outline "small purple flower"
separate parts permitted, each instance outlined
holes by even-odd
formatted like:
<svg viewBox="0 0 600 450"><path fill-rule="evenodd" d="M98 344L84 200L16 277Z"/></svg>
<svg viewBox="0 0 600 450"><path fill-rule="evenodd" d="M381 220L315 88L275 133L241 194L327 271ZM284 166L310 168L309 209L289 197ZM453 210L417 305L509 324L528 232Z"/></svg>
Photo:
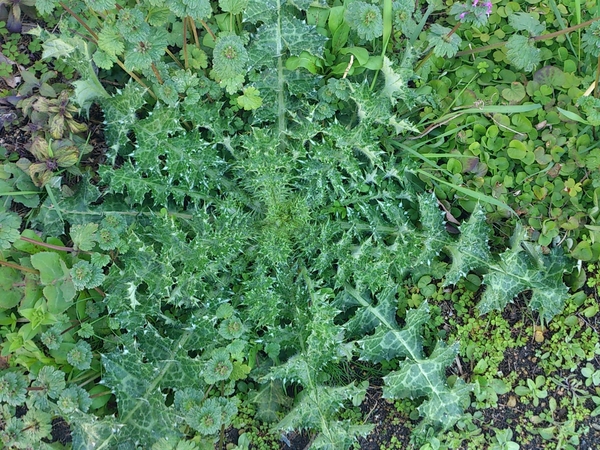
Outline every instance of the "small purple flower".
<svg viewBox="0 0 600 450"><path fill-rule="evenodd" d="M488 17L491 15L492 11L492 2L489 0L487 1L486 1L484 5L486 8L486 13ZM479 0L474 0L474 4L475 6L475 2Z"/></svg>
<svg viewBox="0 0 600 450"><path fill-rule="evenodd" d="M473 0L472 4L473 6L477 6L477 5L479 1L480 0Z"/></svg>
<svg viewBox="0 0 600 450"><path fill-rule="evenodd" d="M459 19L462 19L466 16L467 12L464 12L460 13L459 17L461 18Z"/></svg>

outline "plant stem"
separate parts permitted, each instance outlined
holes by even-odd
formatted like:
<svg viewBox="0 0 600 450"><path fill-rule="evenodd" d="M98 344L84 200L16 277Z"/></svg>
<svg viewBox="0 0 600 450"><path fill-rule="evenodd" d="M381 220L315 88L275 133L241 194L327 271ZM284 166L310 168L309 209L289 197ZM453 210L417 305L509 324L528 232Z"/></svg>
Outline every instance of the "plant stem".
<svg viewBox="0 0 600 450"><path fill-rule="evenodd" d="M0 266L4 266L16 269L21 271L30 273L39 274L38 270L22 266L18 264L0 260Z"/></svg>
<svg viewBox="0 0 600 450"><path fill-rule="evenodd" d="M194 37L195 46L199 49L200 49L200 44L197 29L194 20L190 18L189 24Z"/></svg>
<svg viewBox="0 0 600 450"><path fill-rule="evenodd" d="M594 97L598 98L598 95L600 91L598 86L600 81L600 53L597 58L597 66L595 82L594 95Z"/></svg>
<svg viewBox="0 0 600 450"><path fill-rule="evenodd" d="M433 48L431 48L428 53L418 64L415 69L415 72L419 70L423 65L431 56L433 53ZM445 40L451 37L458 29L462 23L463 22L457 22L455 25L448 34L445 35L443 39ZM457 55L455 56L458 56L458 52Z"/></svg>
<svg viewBox="0 0 600 450"><path fill-rule="evenodd" d="M183 65L181 63L175 56L167 47L165 50L166 52L181 69L185 69Z"/></svg>
<svg viewBox="0 0 600 450"><path fill-rule="evenodd" d="M26 242L30 243L51 249L60 251L71 252L78 252L78 250L76 250L72 247L57 246L57 245L50 244L32 239L27 237L21 236L20 239ZM88 253L89 255L89 252L82 252L84 253Z"/></svg>
<svg viewBox="0 0 600 450"><path fill-rule="evenodd" d="M216 41L216 36L209 27L203 20L200 20L200 22L205 29L210 35L212 38L212 39Z"/></svg>
<svg viewBox="0 0 600 450"><path fill-rule="evenodd" d="M116 63L130 76L139 84L146 89L149 94L156 100L157 100L157 98L153 91L134 73L126 69L126 68L122 62L118 59L116 59Z"/></svg>
<svg viewBox="0 0 600 450"><path fill-rule="evenodd" d="M90 34L94 39L96 43L98 39L98 36L85 22L81 17L64 4L64 2L60 1L59 3L64 10L66 11L80 23Z"/></svg>
<svg viewBox="0 0 600 450"><path fill-rule="evenodd" d="M187 49L187 18L189 17L184 17L183 22L183 46L184 60L184 64L186 71L189 67L189 63Z"/></svg>
<svg viewBox="0 0 600 450"><path fill-rule="evenodd" d="M540 41L554 38L588 26L589 25L598 20L600 20L600 17L598 17L587 21L580 24L569 27L562 30L530 38L533 41ZM458 57L477 53L490 50L504 46L507 43L504 41L473 49L466 50L458 52L455 56Z"/></svg>
<svg viewBox="0 0 600 450"><path fill-rule="evenodd" d="M151 66L153 72L157 79L160 85L161 83L161 86L164 82L161 77L159 72L154 63L152 63Z"/></svg>

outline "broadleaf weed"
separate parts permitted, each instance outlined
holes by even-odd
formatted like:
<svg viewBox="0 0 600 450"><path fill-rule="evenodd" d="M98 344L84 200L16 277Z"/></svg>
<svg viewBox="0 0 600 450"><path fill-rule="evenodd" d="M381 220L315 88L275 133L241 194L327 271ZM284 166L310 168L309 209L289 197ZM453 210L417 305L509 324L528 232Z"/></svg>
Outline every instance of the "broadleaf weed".
<svg viewBox="0 0 600 450"><path fill-rule="evenodd" d="M533 116L558 124L559 118L541 106L555 100L566 107L564 93L577 84L561 71L541 70L527 87L517 82L485 93L491 104L474 104L469 87L504 77L492 60L478 60L464 70L465 87L451 99L427 93L428 73L445 58L456 55L463 41L457 33L462 22L483 28L494 11L490 1L453 6L450 27L433 24L423 39L418 36L435 6L419 12L412 2L343 2L333 7L308 1L182 2L46 2L37 6L44 14L60 7L68 13L57 36L40 31L46 57L55 57L78 70L74 100L84 109L97 100L104 113L109 162L99 169L101 191L85 176L73 195L56 194L31 214L32 223L60 235L68 225L71 247L19 253L17 215L9 214L0 232L0 242L7 252L1 275L11 282L18 270L41 284L19 308L25 327L3 312L0 321L14 329L5 335L4 353L15 353L14 363L32 371L32 387L54 377L61 388L37 399L41 431L48 411L70 419L75 446L158 447L168 441L224 445L225 430L251 410L270 425L270 434L310 429L313 448L346 449L373 428L339 412L362 402L370 383L332 376L332 367L347 367L365 359L384 375L383 397L420 401L411 418L425 418L417 429L432 446L437 432L459 426L483 440L465 409L474 388L477 402L494 405L508 387L479 378L472 384L446 377L446 369L455 362L461 344L439 342L427 299L457 301L457 310L468 311L457 283L486 287L478 307L481 313L500 310L524 292L530 292L529 306L546 323L561 312L568 297L563 277L573 266L551 241L560 235L554 218L539 224L544 238L532 237L518 222L509 246L496 251L486 211L516 218L517 211L504 203L509 189L534 178L537 186L526 193L577 206L586 186L567 170L565 182L552 184L548 174L565 154L586 153L591 143L575 136L564 151L560 133L544 132L544 146L533 145L539 134ZM535 45L543 30L535 15L511 14L512 27L529 34L507 38L507 57L524 70L533 70L543 55ZM27 168L36 186L52 184L50 162L73 163L77 150L38 138L35 149L39 167ZM457 330L478 375L498 367L501 349L478 348L473 334L487 325L475 318ZM102 371L99 395L116 397L118 415L92 416L93 403L81 384L64 384L62 366L92 381ZM48 115L56 135L79 132L70 110L39 100L38 109ZM26 382L7 371L0 379L0 395L11 407L32 397ZM102 76L117 75L123 69L131 81L112 91L99 82ZM437 154L425 150L446 139L469 152ZM491 314L494 339L508 339L506 322ZM538 379L519 391L538 400L546 397ZM514 448L511 430L497 430L497 448ZM505 175L509 168L536 162L548 169ZM587 122L593 126L595 103L579 101ZM493 189L480 189L488 169L498 176ZM449 95L448 78L429 85ZM585 358L592 349L587 347L561 359ZM408 280L415 282L409 299L401 288ZM413 143L402 137L427 126ZM454 194L469 217L448 202ZM17 436L25 420L6 427ZM457 238L448 233L449 222L459 225ZM55 364L55 372L42 371L40 364ZM406 45L396 56L389 48ZM444 113L431 121L435 108Z"/></svg>

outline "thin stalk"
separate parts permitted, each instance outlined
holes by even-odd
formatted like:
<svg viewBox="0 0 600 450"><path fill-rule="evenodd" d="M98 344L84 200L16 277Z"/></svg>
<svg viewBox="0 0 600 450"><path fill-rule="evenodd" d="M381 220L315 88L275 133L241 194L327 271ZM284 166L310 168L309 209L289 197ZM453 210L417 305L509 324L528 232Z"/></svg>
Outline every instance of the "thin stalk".
<svg viewBox="0 0 600 450"><path fill-rule="evenodd" d="M51 249L60 251L71 252L80 252L72 247L59 246L39 241L23 236L21 236L20 239L26 242L30 243ZM90 252L82 252L80 253L85 253L90 254Z"/></svg>
<svg viewBox="0 0 600 450"><path fill-rule="evenodd" d="M594 97L598 98L599 92L600 70L600 53L599 56L597 58L597 67L594 92Z"/></svg>
<svg viewBox="0 0 600 450"><path fill-rule="evenodd" d="M126 68L122 62L118 59L117 58L116 62L121 68L139 84L146 89L149 94L157 101L157 97L154 93L137 75L130 71L126 69Z"/></svg>
<svg viewBox="0 0 600 450"><path fill-rule="evenodd" d="M382 45L382 49L381 53L382 61L385 54L392 34L393 24L393 11L392 0L383 0L383 24ZM378 74L380 70L377 70L374 75L370 88L371 92L374 89Z"/></svg>
<svg viewBox="0 0 600 450"><path fill-rule="evenodd" d="M200 20L200 22L207 32L209 33L213 40L216 40L216 36L213 32L208 25L207 23L202 20Z"/></svg>
<svg viewBox="0 0 600 450"><path fill-rule="evenodd" d="M224 422L221 426L220 432L219 445L219 450L223 450L224 445L225 441L225 425ZM221 396L223 396L225 388L225 383L224 379L221 383Z"/></svg>
<svg viewBox="0 0 600 450"><path fill-rule="evenodd" d="M183 46L184 60L184 64L186 71L189 67L189 64L187 48L187 22L188 17L184 17L183 22Z"/></svg>
<svg viewBox="0 0 600 450"><path fill-rule="evenodd" d="M113 393L110 391L103 391L105 392L100 392L89 396L89 398L93 399L96 398L108 395L110 395Z"/></svg>
<svg viewBox="0 0 600 450"><path fill-rule="evenodd" d="M588 26L589 25L598 20L600 20L600 16L595 18L587 21L580 24L569 27L555 32L533 37L529 39L533 41L541 41L554 38ZM497 42L499 43L492 44L485 46L473 49L466 50L458 52L455 56L457 57L474 54L494 49L503 47L507 42Z"/></svg>
<svg viewBox="0 0 600 450"><path fill-rule="evenodd" d="M195 23L193 19L190 19L190 26L192 33L194 37L195 46L199 49L200 48L200 44L197 29Z"/></svg>
<svg viewBox="0 0 600 450"><path fill-rule="evenodd" d="M167 48L166 47L166 52L181 69L185 69L183 65L181 63L171 51Z"/></svg>
<svg viewBox="0 0 600 450"><path fill-rule="evenodd" d="M423 65L431 56L433 53L433 47L432 47L427 54L419 63L416 67L415 72L419 70ZM458 29L462 23L462 22L458 21L452 29L443 39L445 40L450 38Z"/></svg>
<svg viewBox="0 0 600 450"><path fill-rule="evenodd" d="M27 195L31 195L40 194L40 192L38 191L14 191L12 192L4 192L0 193L0 197L5 196L12 196Z"/></svg>
<svg viewBox="0 0 600 450"><path fill-rule="evenodd" d="M39 274L39 270L33 269L19 265L20 264L13 263L6 261L0 260L0 266L4 266L8 267L25 272L36 274Z"/></svg>
<svg viewBox="0 0 600 450"><path fill-rule="evenodd" d="M80 16L73 11L61 1L59 1L59 3L64 10L66 11L80 23L90 34L94 39L96 43L98 39L98 36L85 22Z"/></svg>
<svg viewBox="0 0 600 450"><path fill-rule="evenodd" d="M151 66L152 70L156 77L160 85L161 83L161 86L164 82L161 77L159 72L154 63L152 63Z"/></svg>

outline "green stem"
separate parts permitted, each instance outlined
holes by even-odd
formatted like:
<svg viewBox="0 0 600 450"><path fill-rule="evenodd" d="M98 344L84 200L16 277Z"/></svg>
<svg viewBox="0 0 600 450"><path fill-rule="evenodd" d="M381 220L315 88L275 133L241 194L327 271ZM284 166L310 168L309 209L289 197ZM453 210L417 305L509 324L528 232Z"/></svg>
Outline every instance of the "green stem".
<svg viewBox="0 0 600 450"><path fill-rule="evenodd" d="M32 239L21 235L20 239L29 243L30 243L51 249L60 251L71 252L78 252L80 251L76 250L72 247L57 246L57 245L50 244ZM90 252L83 252L81 253L86 253L90 254Z"/></svg>
<svg viewBox="0 0 600 450"><path fill-rule="evenodd" d="M600 81L600 53L597 58L597 66L595 82L594 95L594 97L598 98L598 95L600 91L598 86Z"/></svg>
<svg viewBox="0 0 600 450"><path fill-rule="evenodd" d="M186 71L189 67L188 55L187 50L187 32L186 34L187 26L187 17L183 17L183 43L184 63Z"/></svg>
<svg viewBox="0 0 600 450"><path fill-rule="evenodd" d="M85 22L82 18L68 7L61 1L59 3L64 10L66 11L74 18L88 31L95 41L97 44L98 36Z"/></svg>
<svg viewBox="0 0 600 450"><path fill-rule="evenodd" d="M33 195L41 193L38 191L15 191L13 192L4 192L0 193L0 197L3 196L9 196L28 195Z"/></svg>
<svg viewBox="0 0 600 450"><path fill-rule="evenodd" d="M19 270L25 272L36 274L39 274L39 271L37 270L22 266L18 264L0 260L0 266L4 266Z"/></svg>
<svg viewBox="0 0 600 450"><path fill-rule="evenodd" d="M385 55L392 33L393 25L393 11L392 0L384 0L383 5L383 23L382 46L382 50L381 54L382 60ZM378 69L375 73L373 80L370 87L371 92L374 89L379 71Z"/></svg>

